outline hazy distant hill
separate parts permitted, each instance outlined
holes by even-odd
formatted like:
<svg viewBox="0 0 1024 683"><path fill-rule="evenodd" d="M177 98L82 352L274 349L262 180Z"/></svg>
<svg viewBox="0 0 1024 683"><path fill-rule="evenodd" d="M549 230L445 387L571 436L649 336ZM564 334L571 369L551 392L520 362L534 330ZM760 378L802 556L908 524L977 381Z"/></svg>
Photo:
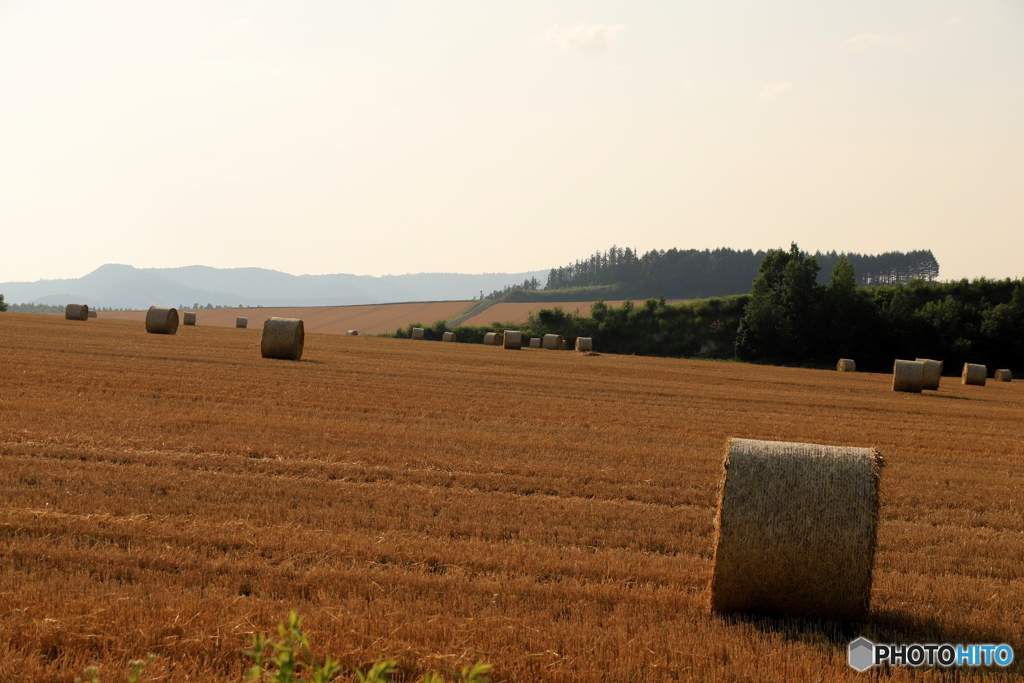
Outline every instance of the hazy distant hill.
<svg viewBox="0 0 1024 683"><path fill-rule="evenodd" d="M424 273L379 277L342 274L297 276L261 268L220 269L206 266L142 269L120 264L107 264L80 278L74 279L0 283L0 291L10 303L64 304L70 302L83 302L95 307L130 308L147 308L152 305L176 306L183 305L307 306L340 305L413 301L465 300L533 277L542 278L547 271L478 274Z"/></svg>

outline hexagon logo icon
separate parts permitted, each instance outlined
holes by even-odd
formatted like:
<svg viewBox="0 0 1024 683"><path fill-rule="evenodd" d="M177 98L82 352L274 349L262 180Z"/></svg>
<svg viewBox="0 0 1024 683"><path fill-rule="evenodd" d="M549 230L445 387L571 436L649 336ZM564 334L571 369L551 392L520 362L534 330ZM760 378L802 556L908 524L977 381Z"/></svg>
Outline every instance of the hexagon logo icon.
<svg viewBox="0 0 1024 683"><path fill-rule="evenodd" d="M863 672L873 666L873 659L874 647L872 642L863 637L859 638L849 643L848 656L849 665L859 672Z"/></svg>

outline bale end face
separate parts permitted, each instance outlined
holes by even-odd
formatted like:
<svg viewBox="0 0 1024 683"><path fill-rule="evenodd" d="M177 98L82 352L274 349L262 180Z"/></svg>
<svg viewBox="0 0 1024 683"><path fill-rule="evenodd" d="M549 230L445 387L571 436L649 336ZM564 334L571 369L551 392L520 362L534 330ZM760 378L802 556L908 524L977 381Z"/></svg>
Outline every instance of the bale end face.
<svg viewBox="0 0 1024 683"><path fill-rule="evenodd" d="M511 350L520 350L522 347L522 336L521 331L513 330L504 330L502 338L502 345L504 349Z"/></svg>
<svg viewBox="0 0 1024 683"><path fill-rule="evenodd" d="M412 328L411 333L411 339L416 340L424 340L424 328Z"/></svg>
<svg viewBox="0 0 1024 683"><path fill-rule="evenodd" d="M145 324L147 333L175 335L179 325L179 316L177 310L173 308L166 308L153 306L148 309Z"/></svg>
<svg viewBox="0 0 1024 683"><path fill-rule="evenodd" d="M67 304L65 312L65 316L66 320L83 321L87 321L90 316L89 306L83 304Z"/></svg>
<svg viewBox="0 0 1024 683"><path fill-rule="evenodd" d="M836 367L837 371L842 372L856 372L856 362L852 359L847 359L843 358L838 361Z"/></svg>
<svg viewBox="0 0 1024 683"><path fill-rule="evenodd" d="M187 326L196 326L196 312L183 312L183 324Z"/></svg>
<svg viewBox="0 0 1024 683"><path fill-rule="evenodd" d="M874 449L735 439L727 440L723 478L715 526L715 552L711 592L711 610L722 613L739 612L845 620L862 620L869 610L879 505L878 486L882 458Z"/></svg>
<svg viewBox="0 0 1024 683"><path fill-rule="evenodd" d="M303 352L304 344L304 322L300 319L293 319L270 317L264 323L261 340L261 354L263 358L291 360L300 360Z"/></svg>
<svg viewBox="0 0 1024 683"><path fill-rule="evenodd" d="M1007 369L999 369L995 371L994 378L997 381L1009 382L1012 381L1012 374L1011 370Z"/></svg>
<svg viewBox="0 0 1024 683"><path fill-rule="evenodd" d="M894 365L892 391L897 392L901 392L920 393L923 388L924 370L924 363L920 361L896 360Z"/></svg>
<svg viewBox="0 0 1024 683"><path fill-rule="evenodd" d="M985 386L987 377L987 366L979 364L964 363L962 374L962 384L967 385Z"/></svg>

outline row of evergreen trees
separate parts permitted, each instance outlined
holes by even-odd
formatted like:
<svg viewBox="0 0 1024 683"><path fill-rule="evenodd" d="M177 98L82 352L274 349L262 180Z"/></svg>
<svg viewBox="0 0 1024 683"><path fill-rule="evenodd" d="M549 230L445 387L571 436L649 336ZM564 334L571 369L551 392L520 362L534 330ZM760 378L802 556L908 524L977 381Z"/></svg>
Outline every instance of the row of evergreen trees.
<svg viewBox="0 0 1024 683"><path fill-rule="evenodd" d="M747 293L767 252L723 248L712 250L652 250L642 255L628 247L624 249L614 246L605 252L597 252L589 258L550 271L545 290L559 290L573 288L618 285L615 294L622 297L643 298L662 295L668 298L686 299ZM905 283L913 279L935 280L939 273L939 264L929 249L909 252L889 252L878 255L819 253L815 255L827 274L842 256L855 267L857 283L861 285Z"/></svg>

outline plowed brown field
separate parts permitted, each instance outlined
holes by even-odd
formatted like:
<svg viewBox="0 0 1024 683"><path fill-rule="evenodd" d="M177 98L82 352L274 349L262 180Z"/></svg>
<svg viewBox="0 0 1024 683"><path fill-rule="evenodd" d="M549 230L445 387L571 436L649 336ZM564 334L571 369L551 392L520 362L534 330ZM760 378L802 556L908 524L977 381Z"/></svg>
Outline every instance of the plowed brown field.
<svg viewBox="0 0 1024 683"><path fill-rule="evenodd" d="M245 309L196 309L198 326L235 327L237 317L248 317L248 328L262 329L263 322L269 317L301 318L304 322L305 332L311 332L343 335L350 329L355 329L361 334L371 335L395 331L411 323L420 322L429 326L439 320L448 320L467 310L474 302L466 301L436 302L315 307L296 307ZM146 311L104 311L98 313L99 318L139 321L145 321Z"/></svg>
<svg viewBox="0 0 1024 683"><path fill-rule="evenodd" d="M0 655L6 681L71 681L86 665L99 663L105 681L122 680L126 658L157 654L143 681L240 681L246 663L239 651L253 630L271 630L293 608L305 613L314 650L340 656L347 665L365 665L382 653L396 657L407 674L484 659L494 663L497 681L851 681L861 679L846 664L846 643L860 633L877 642L1011 643L1018 654L1011 675L1020 676L1024 639L1024 382L968 387L949 377L937 393L893 394L889 376L660 359L310 334L300 363L259 358L259 331L182 326L176 336L147 335L137 323L4 313L0 318ZM796 620L724 618L707 614L714 511L725 439L730 436L877 447L886 457L871 622L851 629ZM987 669L962 673L967 681L1000 677ZM886 680L909 681L915 671L892 669ZM917 672L916 680L940 680L942 672Z"/></svg>
<svg viewBox="0 0 1024 683"><path fill-rule="evenodd" d="M545 308L560 307L568 312L577 312L582 315L588 316L593 302L530 302L526 303L498 303L491 306L479 314L461 323L470 326L488 326L494 323L501 323L510 322L520 324L526 322L530 313ZM623 300L605 302L610 306L616 307L622 304ZM670 300L669 303L677 303L685 300Z"/></svg>

